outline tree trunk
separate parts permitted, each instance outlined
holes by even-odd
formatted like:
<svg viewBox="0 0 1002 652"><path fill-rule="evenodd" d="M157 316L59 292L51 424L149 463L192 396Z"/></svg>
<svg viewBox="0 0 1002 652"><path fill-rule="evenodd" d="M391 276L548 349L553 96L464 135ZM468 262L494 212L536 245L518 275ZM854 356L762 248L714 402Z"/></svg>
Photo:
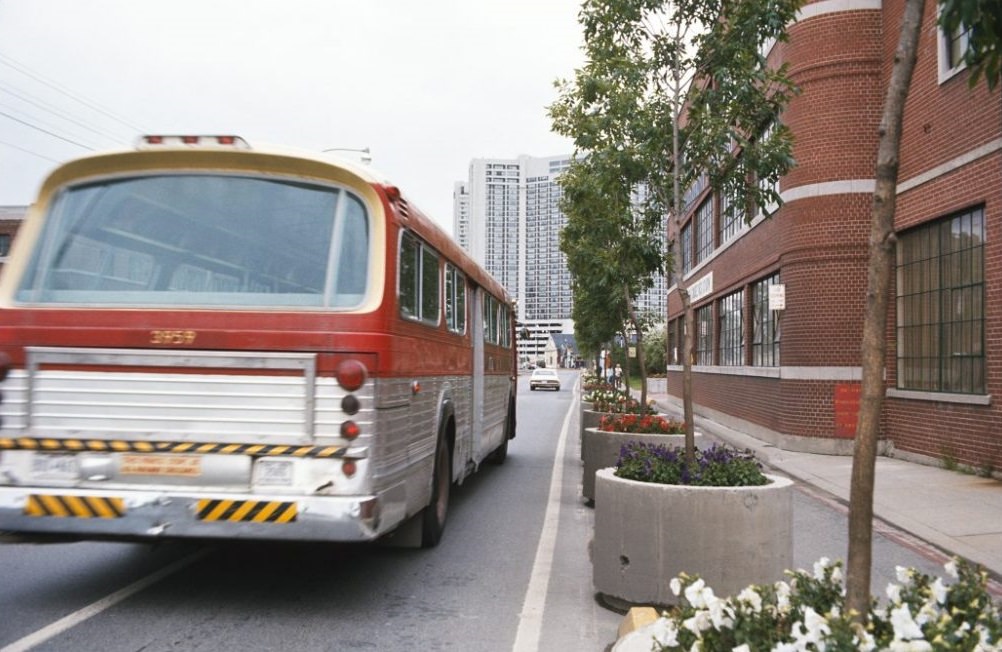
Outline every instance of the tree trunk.
<svg viewBox="0 0 1002 652"><path fill-rule="evenodd" d="M679 291L683 306L683 315L684 327L682 354L683 410L683 418L685 430L685 453L687 464L695 464L695 440L692 379L692 368L694 349L695 320L690 298L688 291L679 284Z"/></svg>
<svg viewBox="0 0 1002 652"><path fill-rule="evenodd" d="M900 38L888 87L881 121L869 247L868 281L862 340L862 376L861 401L854 450L850 496L848 561L846 579L846 607L858 622L865 623L869 615L872 556L872 530L875 463L882 407L885 391L886 329L895 251L894 218L901 132L905 104L915 63L925 0L906 0Z"/></svg>
<svg viewBox="0 0 1002 652"><path fill-rule="evenodd" d="M639 326L632 298L628 288L626 288L627 307L630 321L637 338L637 344L638 368L640 376L641 386L641 414L643 414L647 404L647 380L646 363L643 348L643 336ZM626 363L625 368L629 369L629 358L628 356L629 344L628 338L624 338L624 356ZM628 381L628 375L624 370L624 375Z"/></svg>

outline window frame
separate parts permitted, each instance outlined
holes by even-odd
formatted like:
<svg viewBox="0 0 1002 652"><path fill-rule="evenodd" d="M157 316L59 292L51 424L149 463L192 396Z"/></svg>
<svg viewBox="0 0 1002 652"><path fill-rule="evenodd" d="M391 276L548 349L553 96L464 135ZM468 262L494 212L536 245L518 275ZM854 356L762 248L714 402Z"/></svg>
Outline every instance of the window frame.
<svg viewBox="0 0 1002 652"><path fill-rule="evenodd" d="M761 279L752 284L752 313L751 317L752 327L750 336L751 350L751 365L758 367L779 367L780 362L781 326L779 311L769 310L769 286L780 284L780 274L777 272L769 276Z"/></svg>
<svg viewBox="0 0 1002 652"><path fill-rule="evenodd" d="M398 250L398 267L397 290L399 315L406 320L418 322L431 326L437 326L441 323L442 303L441 256L414 233L405 230L401 232ZM413 254L413 281L405 285L405 253ZM434 274L428 274L433 262ZM434 287L429 287L433 281ZM409 292L414 292L412 297Z"/></svg>
<svg viewBox="0 0 1002 652"><path fill-rule="evenodd" d="M719 357L719 365L724 366L743 366L745 362L744 327L744 293L743 289L722 297L719 301L718 317Z"/></svg>
<svg viewBox="0 0 1002 652"><path fill-rule="evenodd" d="M694 349L694 365L710 366L714 365L714 331L713 306L712 302L695 309L694 317L696 333Z"/></svg>
<svg viewBox="0 0 1002 652"><path fill-rule="evenodd" d="M984 206L977 206L926 223L898 234L896 270L896 386L897 390L982 396L987 394L985 258L986 223ZM962 241L966 246L953 246Z"/></svg>

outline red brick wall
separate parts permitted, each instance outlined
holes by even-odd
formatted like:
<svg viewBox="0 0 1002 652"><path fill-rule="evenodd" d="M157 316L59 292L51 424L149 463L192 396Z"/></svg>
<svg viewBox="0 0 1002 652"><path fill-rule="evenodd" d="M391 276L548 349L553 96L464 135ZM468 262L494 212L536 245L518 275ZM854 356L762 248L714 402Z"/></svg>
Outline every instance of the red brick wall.
<svg viewBox="0 0 1002 652"><path fill-rule="evenodd" d="M782 191L792 198L771 220L761 224L722 251L686 280L690 283L713 271L715 291L695 305L704 305L778 270L786 287L786 309L782 316L781 366L800 373L785 373L782 379L711 373L694 373L694 399L698 406L720 411L785 435L822 439L836 438L834 395L837 384L826 368L859 369L872 196L864 185L844 194L830 194L831 185L806 194L816 184L873 179L884 91L898 37L902 2L887 0L881 10L842 12L808 18L790 28L790 42L774 49L773 56L789 63L792 76L802 89L783 117L794 132L797 167L781 182ZM975 205L986 207L986 332L988 395L1002 395L1002 212L1002 152L962 163L958 169L915 186L917 176L1002 140L1002 93L989 93L984 85L968 90L966 72L940 85L935 0L929 0L903 133L896 228L905 229ZM1002 411L994 407L888 397L883 418L885 432L897 449L935 458L947 456L967 465L1002 467ZM894 306L887 325L889 347L888 387L896 385ZM669 393L681 395L680 372L669 373ZM676 293L669 296L669 317L677 317L682 309ZM813 376L813 380L791 380L791 376Z"/></svg>

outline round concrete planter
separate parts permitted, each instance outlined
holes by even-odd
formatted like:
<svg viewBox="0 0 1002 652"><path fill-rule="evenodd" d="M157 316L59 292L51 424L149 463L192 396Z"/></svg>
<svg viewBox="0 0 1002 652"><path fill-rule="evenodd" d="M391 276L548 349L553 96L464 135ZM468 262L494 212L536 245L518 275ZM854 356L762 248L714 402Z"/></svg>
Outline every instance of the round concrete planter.
<svg viewBox="0 0 1002 652"><path fill-rule="evenodd" d="M582 408L580 416L580 430L581 458L584 459L584 440L586 430L590 428L598 428L602 417L608 415L613 415L614 413L596 411L592 409L594 403L586 403L582 402ZM583 407L587 404L587 408Z"/></svg>
<svg viewBox="0 0 1002 652"><path fill-rule="evenodd" d="M595 473L600 469L616 465L623 445L630 441L639 441L650 444L662 444L672 447L685 447L685 436L681 434L647 434L599 431L597 425L582 430L582 457L583 463L582 494L587 502L595 501ZM694 438L698 447L701 438L701 434L697 432Z"/></svg>
<svg viewBox="0 0 1002 652"><path fill-rule="evenodd" d="M748 585L775 582L784 578L784 571L792 566L792 480L769 475L770 484L756 487L699 487L645 483L616 477L612 467L597 471L594 535L591 545L594 589L608 602L620 607L635 605L665 606L679 603L669 587L670 580L682 573L699 576L721 597L735 595Z"/></svg>

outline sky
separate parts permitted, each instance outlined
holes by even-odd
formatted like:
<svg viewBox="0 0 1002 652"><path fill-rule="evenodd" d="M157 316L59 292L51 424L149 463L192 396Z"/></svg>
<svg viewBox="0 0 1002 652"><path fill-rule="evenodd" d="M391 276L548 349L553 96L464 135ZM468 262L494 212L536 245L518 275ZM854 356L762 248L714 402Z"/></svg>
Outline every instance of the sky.
<svg viewBox="0 0 1002 652"><path fill-rule="evenodd" d="M578 13L582 0L0 0L0 206L29 205L46 175L61 162L96 151L132 146L140 134L237 134L249 141L321 150L331 148L370 149L373 165L451 234L453 183L466 179L471 159L571 154L571 141L553 133L546 109L557 97L554 80L571 78L583 61Z"/></svg>

